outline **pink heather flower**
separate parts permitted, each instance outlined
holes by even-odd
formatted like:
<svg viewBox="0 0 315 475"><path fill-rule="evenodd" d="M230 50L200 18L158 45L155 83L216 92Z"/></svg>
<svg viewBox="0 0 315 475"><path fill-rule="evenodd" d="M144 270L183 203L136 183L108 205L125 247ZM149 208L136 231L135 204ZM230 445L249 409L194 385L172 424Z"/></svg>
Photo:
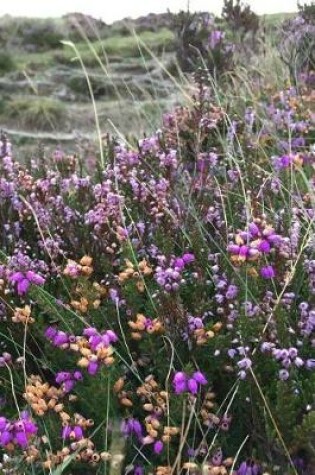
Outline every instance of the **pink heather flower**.
<svg viewBox="0 0 315 475"><path fill-rule="evenodd" d="M261 268L260 273L261 277L262 277L265 279L271 279L275 277L275 271L273 267L274 266L269 265Z"/></svg>

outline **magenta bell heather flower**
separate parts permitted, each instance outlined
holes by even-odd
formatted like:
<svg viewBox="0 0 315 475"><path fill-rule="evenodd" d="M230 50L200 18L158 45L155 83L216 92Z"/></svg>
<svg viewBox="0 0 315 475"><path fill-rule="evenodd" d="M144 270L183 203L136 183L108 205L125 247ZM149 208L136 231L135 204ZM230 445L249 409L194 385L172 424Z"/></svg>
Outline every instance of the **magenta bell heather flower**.
<svg viewBox="0 0 315 475"><path fill-rule="evenodd" d="M187 389L187 377L185 373L183 372L176 372L173 379L173 385L175 393L178 394L185 392Z"/></svg>
<svg viewBox="0 0 315 475"><path fill-rule="evenodd" d="M199 371L198 371L193 374L193 378L198 384L202 385L206 385L208 382L204 375Z"/></svg>
<svg viewBox="0 0 315 475"><path fill-rule="evenodd" d="M174 390L176 394L180 394L187 391L194 395L198 393L199 386L207 384L207 380L203 374L198 370L197 372L193 373L192 377L187 376L187 374L183 372L176 372L173 378L172 385L173 383Z"/></svg>
<svg viewBox="0 0 315 475"><path fill-rule="evenodd" d="M194 395L198 393L198 384L195 379L191 378L187 380L187 383L188 391L192 394Z"/></svg>

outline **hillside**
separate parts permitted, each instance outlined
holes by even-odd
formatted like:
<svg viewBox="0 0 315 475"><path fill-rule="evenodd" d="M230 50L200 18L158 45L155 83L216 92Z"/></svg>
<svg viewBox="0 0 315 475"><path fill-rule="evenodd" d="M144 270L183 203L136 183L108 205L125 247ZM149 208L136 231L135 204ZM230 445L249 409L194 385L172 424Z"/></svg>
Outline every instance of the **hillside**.
<svg viewBox="0 0 315 475"><path fill-rule="evenodd" d="M108 25L101 21L75 12L58 19L33 19L5 17L0 18L0 42L2 49L0 56L0 127L8 131L20 145L38 143L38 139L45 139L52 142L68 141L75 137L90 138L95 134L95 113L91 100L92 89L99 118L101 130L107 132L119 131L124 134L134 133L141 135L157 128L162 113L181 100L181 95L166 72L167 67L176 73L174 35L171 29L171 14L153 14L133 20L127 19ZM273 26L286 15L264 17L264 24ZM74 43L77 52L67 43L61 44L62 40Z"/></svg>

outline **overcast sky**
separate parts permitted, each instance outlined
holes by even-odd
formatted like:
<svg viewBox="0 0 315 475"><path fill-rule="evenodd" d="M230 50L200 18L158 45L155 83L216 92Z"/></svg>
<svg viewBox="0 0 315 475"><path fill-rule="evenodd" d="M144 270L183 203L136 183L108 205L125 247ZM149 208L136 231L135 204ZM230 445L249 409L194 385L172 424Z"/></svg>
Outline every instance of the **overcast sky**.
<svg viewBox="0 0 315 475"><path fill-rule="evenodd" d="M168 8L172 11L176 11L187 8L187 0L51 0L0 0L0 16L6 14L17 16L48 17L59 17L66 13L76 11L92 15L97 18L101 18L107 23L130 16L135 17L152 12L165 12ZM296 11L297 0L248 0L247 3L249 3L254 11L259 14ZM213 13L221 13L223 0L190 0L190 9L207 11L210 7Z"/></svg>

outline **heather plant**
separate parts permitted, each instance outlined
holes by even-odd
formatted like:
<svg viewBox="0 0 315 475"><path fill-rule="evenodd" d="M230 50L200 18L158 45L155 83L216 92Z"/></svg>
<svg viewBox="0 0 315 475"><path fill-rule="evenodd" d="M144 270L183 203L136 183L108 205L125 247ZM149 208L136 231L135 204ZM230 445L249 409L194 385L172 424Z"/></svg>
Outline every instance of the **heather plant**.
<svg viewBox="0 0 315 475"><path fill-rule="evenodd" d="M88 155L84 161L58 147L50 157L33 158L27 166L16 161L9 139L2 135L0 146L0 227L0 309L1 355L0 443L3 473L96 473L121 473L169 475L183 473L218 475L306 474L314 465L314 355L315 273L314 242L314 116L311 110L312 91L302 82L295 86L253 88L242 109L229 100L227 88L211 87L200 77L190 96L190 106L180 106L164 115L160 129L154 134L129 143L122 138L101 137L100 157Z"/></svg>
<svg viewBox="0 0 315 475"><path fill-rule="evenodd" d="M244 47L246 43L250 43L250 47L253 48L258 46L258 36L260 25L259 16L252 11L249 5L245 4L240 0L224 0L222 11L222 18L225 20L233 34L236 34L239 43Z"/></svg>
<svg viewBox="0 0 315 475"><path fill-rule="evenodd" d="M181 68L185 72L194 72L197 68L205 69L210 76L220 76L224 73L233 69L233 53L234 45L226 38L226 34L213 16L209 14L192 13L188 11L182 11L173 17L173 26L176 36L176 42L175 46L177 61Z"/></svg>
<svg viewBox="0 0 315 475"><path fill-rule="evenodd" d="M310 74L314 70L315 64L314 50L315 25L313 17L310 13L306 13L301 9L300 14L293 18L285 21L280 28L277 39L279 52L281 59L288 68L290 73L291 80L296 83L296 78L302 73ZM305 12L310 12L312 7L310 6L310 10L305 10Z"/></svg>

